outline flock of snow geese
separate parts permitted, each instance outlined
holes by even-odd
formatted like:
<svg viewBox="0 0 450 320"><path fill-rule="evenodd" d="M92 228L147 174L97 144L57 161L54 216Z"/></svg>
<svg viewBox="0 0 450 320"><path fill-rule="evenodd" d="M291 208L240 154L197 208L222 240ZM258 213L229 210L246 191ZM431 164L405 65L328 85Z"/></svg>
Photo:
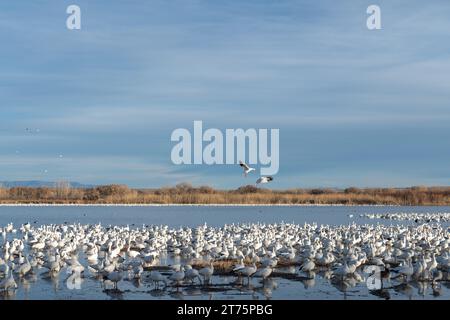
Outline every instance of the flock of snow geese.
<svg viewBox="0 0 450 320"><path fill-rule="evenodd" d="M403 212L398 212L394 213L374 213L362 214L361 217L372 219L400 220L407 221L413 221L416 223L439 223L450 222L450 213L425 213Z"/></svg>
<svg viewBox="0 0 450 320"><path fill-rule="evenodd" d="M102 282L109 282L113 290L117 290L124 278L149 280L155 287L210 286L217 269L214 267L223 262L232 262L229 272L242 280L243 285L249 285L254 277L260 277L263 284L280 268L288 266L296 268L296 273L306 278L314 276L314 272L326 270L327 278L341 283L349 279L362 278L361 271L366 266L380 267L382 280L394 279L406 284L413 281L426 282L438 285L442 281L447 283L450 279L450 238L448 229L438 224L424 224L411 226L355 224L336 226L309 224L302 225L285 223L271 224L258 223L225 225L221 228L204 225L193 228L170 228L166 226L145 226L140 227L69 224L52 224L35 227L28 223L16 229L11 223L0 229L0 291L8 291L17 289L17 280L44 269L52 276L57 276L65 267L67 273L81 277L92 276ZM160 257L164 255L182 258L183 263L171 264L169 273L161 271Z"/></svg>

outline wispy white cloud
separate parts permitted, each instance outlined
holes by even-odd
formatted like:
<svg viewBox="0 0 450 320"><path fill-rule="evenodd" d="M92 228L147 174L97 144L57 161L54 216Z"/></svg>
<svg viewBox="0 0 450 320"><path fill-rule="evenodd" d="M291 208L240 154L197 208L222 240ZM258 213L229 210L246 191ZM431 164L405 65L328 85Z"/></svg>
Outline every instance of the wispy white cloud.
<svg viewBox="0 0 450 320"><path fill-rule="evenodd" d="M33 175L33 162L45 166L46 160L63 151L77 156L78 163L48 161L48 165L60 168L60 173L89 180L121 180L142 185L184 179L202 182L212 181L224 185L234 185L227 169L217 168L218 172L191 168L176 168L176 175L168 164L170 145L168 133L175 128L192 126L192 120L203 120L207 127L280 127L283 151L291 163L302 162L302 172L315 172L309 180L298 179L299 183L330 180L346 183L340 170L345 171L345 160L335 160L336 171L325 174L313 168L330 156L326 144L320 144L321 152L304 161L305 148L299 145L299 136L314 141L318 130L324 136L339 136L344 129L353 128L354 134L343 142L335 141L335 153L351 144L355 150L348 158L370 163L371 158L360 159L361 146L373 130L388 131L393 135L409 134L408 142L422 141L407 151L434 146L426 166L439 167L443 177L448 171L437 159L447 156L436 152L436 148L449 149L448 142L438 138L450 134L445 125L450 116L449 102L450 45L446 39L450 24L447 14L450 3L414 1L378 1L382 9L383 31L371 32L365 28L365 9L369 3L349 1L241 1L165 0L119 2L78 0L83 12L82 32L68 32L64 23L66 0L55 6L52 1L0 4L0 37L6 45L1 49L0 92L2 99L0 107L0 157L7 159L17 149L28 158L15 163L2 162L1 171L20 176ZM289 179L300 170L281 159L280 184L298 183ZM388 157L391 150L390 136L380 135L375 141L381 155ZM151 153L155 173L161 171L164 176L141 177L138 169L152 171L145 157ZM412 171L397 177L398 181L428 181L427 175L417 175ZM369 165L355 172L351 181L365 183L363 173L371 170ZM26 127L40 127L41 133L33 137L24 133ZM386 169L403 167L402 162L392 159L391 164L383 163ZM420 140L424 132L430 134L427 141ZM410 159L405 155L401 161L409 163ZM411 164L418 170L423 164Z"/></svg>

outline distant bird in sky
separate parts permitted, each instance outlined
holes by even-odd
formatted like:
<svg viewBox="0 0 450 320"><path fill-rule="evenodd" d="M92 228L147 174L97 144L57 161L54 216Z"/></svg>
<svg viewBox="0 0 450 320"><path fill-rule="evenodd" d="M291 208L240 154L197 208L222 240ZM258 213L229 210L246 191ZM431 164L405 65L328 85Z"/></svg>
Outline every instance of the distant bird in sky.
<svg viewBox="0 0 450 320"><path fill-rule="evenodd" d="M268 183L273 180L273 177L269 176L263 176L259 178L256 182L256 184L264 184Z"/></svg>
<svg viewBox="0 0 450 320"><path fill-rule="evenodd" d="M40 131L40 129L38 128L34 129L30 128L26 128L25 131L28 133L32 133L36 132L34 133L39 133Z"/></svg>
<svg viewBox="0 0 450 320"><path fill-rule="evenodd" d="M255 169L249 166L245 163L243 161L239 161L239 165L243 168L243 174L244 174L246 178L247 176L251 171L255 171Z"/></svg>

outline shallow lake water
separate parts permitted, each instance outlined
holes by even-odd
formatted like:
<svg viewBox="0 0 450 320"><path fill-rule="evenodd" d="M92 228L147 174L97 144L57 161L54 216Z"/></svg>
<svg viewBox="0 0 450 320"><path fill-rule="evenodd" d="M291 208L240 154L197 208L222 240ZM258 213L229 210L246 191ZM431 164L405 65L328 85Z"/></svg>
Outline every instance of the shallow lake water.
<svg viewBox="0 0 450 320"><path fill-rule="evenodd" d="M120 281L118 290L112 290L86 271L79 289L70 284L69 277L64 268L57 277L51 277L43 270L39 269L17 281L19 288L13 292L0 294L0 299L262 299L450 299L450 282L441 281L438 286L425 282L411 282L407 284L394 280L387 284L385 290L370 291L366 284L364 271L358 270L361 279L351 279L345 283L335 283L327 278L325 273L321 271L306 277L290 277L289 275L299 275L298 267L276 268L277 274L264 283L259 278L252 278L249 284L234 276L213 276L211 286L195 285L177 287L171 286L156 289L148 277L148 272L144 272L141 281L129 280ZM17 229L23 223L29 222L34 226L69 223L93 224L100 223L104 226L113 225L142 227L142 225L167 225L171 227L194 227L205 224L221 228L224 224L253 223L278 223L282 222L299 224L315 222L319 224L333 225L362 224L397 224L412 225L413 221L395 221L379 219L367 219L361 216L366 213L379 213L400 212L425 213L450 212L450 207L403 207L381 206L272 206L218 207L212 206L26 206L0 206L0 227L12 222ZM163 255L160 260L162 265L172 264L184 261L177 257Z"/></svg>
<svg viewBox="0 0 450 320"><path fill-rule="evenodd" d="M353 220L357 223L379 223L390 224L399 222L387 220L368 220L359 216L365 213L390 213L403 212L426 213L450 212L450 207L430 207L370 206L0 206L0 226L10 222L18 225L28 222L35 225L49 224L74 223L88 224L101 223L105 225L134 225L139 226L143 224L164 225L171 227L194 227L206 223L211 226L221 226L234 223L278 223L282 222L299 224L315 222L319 224L338 225L351 223ZM408 224L407 220L401 223Z"/></svg>

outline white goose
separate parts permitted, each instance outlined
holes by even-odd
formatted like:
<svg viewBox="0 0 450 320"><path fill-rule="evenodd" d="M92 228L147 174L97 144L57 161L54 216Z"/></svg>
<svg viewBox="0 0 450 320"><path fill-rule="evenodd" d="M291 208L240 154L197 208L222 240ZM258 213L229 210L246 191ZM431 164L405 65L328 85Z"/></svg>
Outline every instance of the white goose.
<svg viewBox="0 0 450 320"><path fill-rule="evenodd" d="M122 281L123 275L122 271L116 270L114 270L106 275L106 278L113 283L114 287L114 289L118 290L118 282Z"/></svg>
<svg viewBox="0 0 450 320"><path fill-rule="evenodd" d="M246 267L245 263L244 265L244 260L245 259L241 258L239 259L239 263L234 265L232 269L232 271L238 274L240 274L240 270Z"/></svg>
<svg viewBox="0 0 450 320"><path fill-rule="evenodd" d="M257 270L253 275L255 277L261 277L263 280L264 283L268 277L272 274L273 270L273 268L269 266Z"/></svg>
<svg viewBox="0 0 450 320"><path fill-rule="evenodd" d="M0 258L0 274L2 275L6 275L8 274L10 269L8 265L4 260Z"/></svg>
<svg viewBox="0 0 450 320"><path fill-rule="evenodd" d="M186 265L185 268L185 278L193 283L195 279L199 279L200 281L200 275L198 270L194 269L193 269L191 265Z"/></svg>
<svg viewBox="0 0 450 320"><path fill-rule="evenodd" d="M179 270L174 272L173 274L169 276L169 280L170 280L176 283L176 284L178 287L183 280L184 280L185 276L184 267L182 266L180 266Z"/></svg>
<svg viewBox="0 0 450 320"><path fill-rule="evenodd" d="M315 264L313 260L307 259L302 265L300 268L300 271L307 272L313 271L315 268Z"/></svg>
<svg viewBox="0 0 450 320"><path fill-rule="evenodd" d="M0 290L7 291L9 291L10 288L14 289L18 287L17 284L14 279L12 272L12 270L10 270L7 277L0 282Z"/></svg>
<svg viewBox="0 0 450 320"><path fill-rule="evenodd" d="M212 276L214 272L214 268L212 260L210 260L209 265L199 270L198 273L203 277L204 283L205 284L210 282L211 276Z"/></svg>
<svg viewBox="0 0 450 320"><path fill-rule="evenodd" d="M253 262L254 263L250 266L244 267L246 268L241 269L240 273L244 276L246 276L248 281L248 285L250 282L250 278L257 270L256 264Z"/></svg>
<svg viewBox="0 0 450 320"><path fill-rule="evenodd" d="M396 270L400 275L404 277L405 281L406 280L414 274L414 269L412 265L410 260L408 260L398 267Z"/></svg>
<svg viewBox="0 0 450 320"><path fill-rule="evenodd" d="M273 181L273 177L269 176L263 176L258 179L257 179L256 183L257 185L260 184L266 184L272 181Z"/></svg>
<svg viewBox="0 0 450 320"><path fill-rule="evenodd" d="M243 161L239 161L239 165L243 168L243 173L246 178L247 176L250 172L255 171L255 169L249 166L244 162Z"/></svg>
<svg viewBox="0 0 450 320"><path fill-rule="evenodd" d="M348 275L349 275L355 272L356 268L356 266L354 265L348 265L346 260L345 262L344 260L344 264L337 267L333 270L333 273L338 276L342 279Z"/></svg>
<svg viewBox="0 0 450 320"><path fill-rule="evenodd" d="M157 287L158 289L160 281L161 282L166 283L166 279L165 278L159 271L154 270L150 272L150 278L155 285L156 289Z"/></svg>
<svg viewBox="0 0 450 320"><path fill-rule="evenodd" d="M30 264L27 256L25 256L26 262L21 265L20 266L17 272L19 275L20 276L22 277L29 273L32 269L31 265Z"/></svg>

